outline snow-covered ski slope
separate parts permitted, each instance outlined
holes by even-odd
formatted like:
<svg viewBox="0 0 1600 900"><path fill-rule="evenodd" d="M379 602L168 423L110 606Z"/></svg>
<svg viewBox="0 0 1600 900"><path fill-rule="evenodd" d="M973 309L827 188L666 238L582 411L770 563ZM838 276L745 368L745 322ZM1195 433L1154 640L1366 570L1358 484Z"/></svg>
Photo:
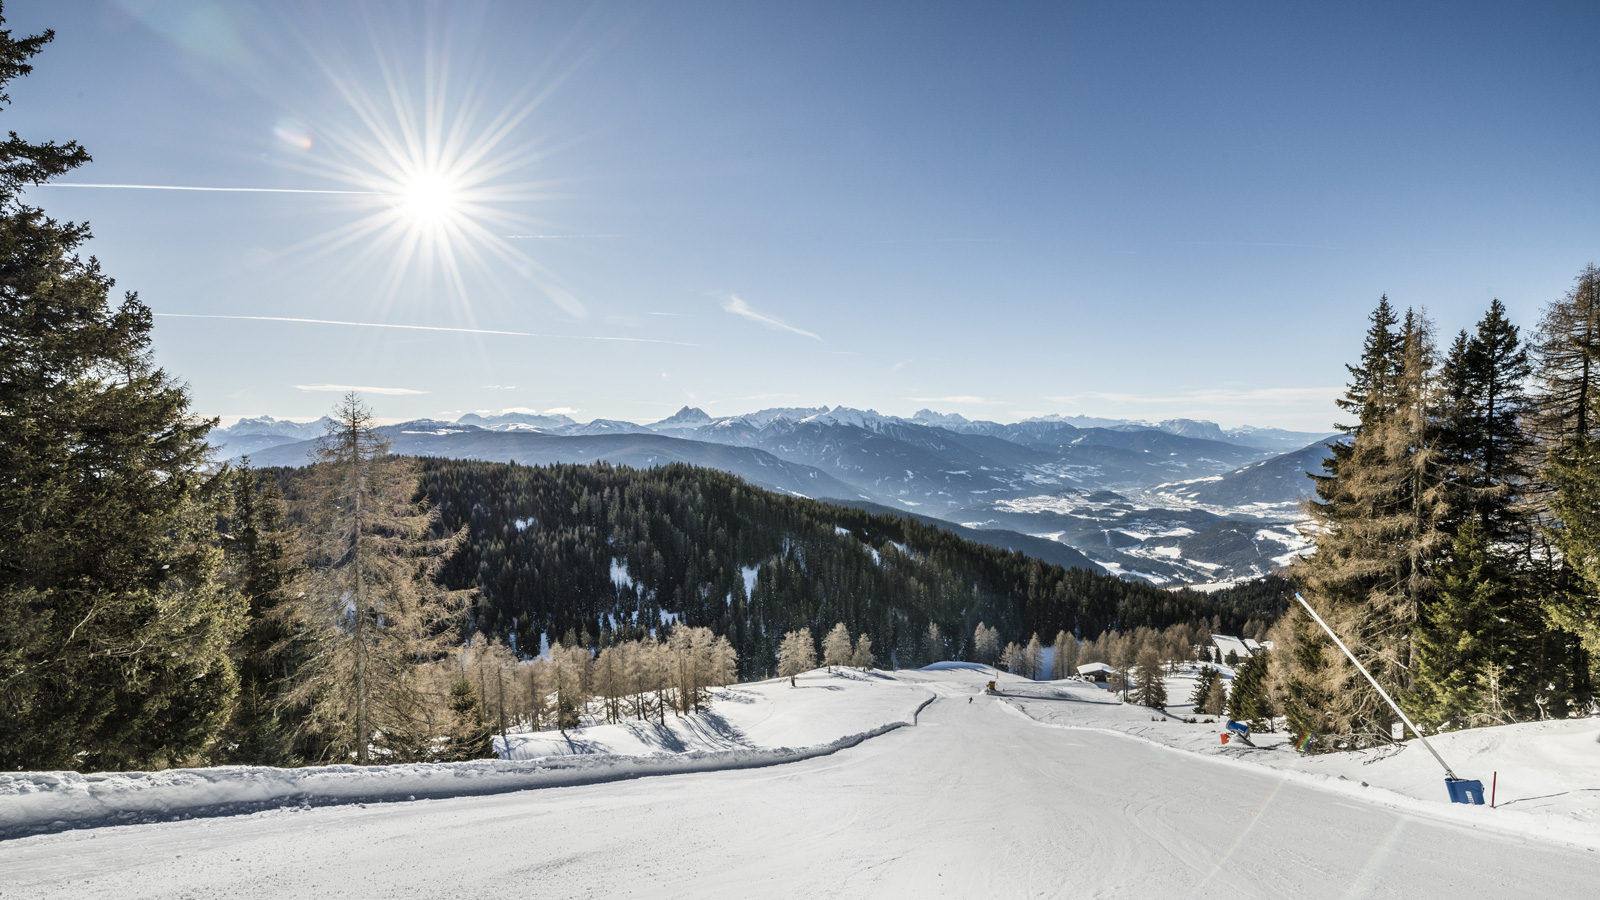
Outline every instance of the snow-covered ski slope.
<svg viewBox="0 0 1600 900"><path fill-rule="evenodd" d="M897 728L831 753L784 764L433 800L279 808L241 815L65 831L0 842L0 897L804 897L1467 897L1592 897L1600 872L1600 853L1583 845L1580 819L1566 841L1529 837L1504 810L1446 806L1437 777L1418 768L1416 779L1437 789L1437 801L1415 800L1393 791L1175 749L1152 741L1161 730L1216 742L1215 726L1150 721L1150 711L1112 704L1093 686L1000 680L1005 697L979 694L986 672L948 668L860 681L812 672L792 691L784 682L739 687L772 700L766 719L784 719L785 691L827 720L825 695L854 710L827 728L852 730L876 703L879 726L902 720L931 693L914 726ZM796 719L783 727L792 742L809 728ZM1393 763L1343 762L1368 773ZM1593 794L1598 784L1573 784L1565 792Z"/></svg>

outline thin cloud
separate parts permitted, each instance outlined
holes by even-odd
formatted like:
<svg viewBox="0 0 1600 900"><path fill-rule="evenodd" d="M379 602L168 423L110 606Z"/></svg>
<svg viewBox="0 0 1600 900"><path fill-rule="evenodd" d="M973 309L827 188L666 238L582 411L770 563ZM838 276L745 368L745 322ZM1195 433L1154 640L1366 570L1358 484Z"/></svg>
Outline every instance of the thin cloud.
<svg viewBox="0 0 1600 900"><path fill-rule="evenodd" d="M565 336L515 331L472 328L316 319L312 318L202 314L154 313L157 317L281 322L303 324L311 324L440 332L531 337L561 339L662 344L699 347L705 345L693 343L653 339L605 336Z"/></svg>
<svg viewBox="0 0 1600 900"><path fill-rule="evenodd" d="M486 385L483 389L499 391L512 391L517 389L516 386L492 385Z"/></svg>
<svg viewBox="0 0 1600 900"><path fill-rule="evenodd" d="M578 238L616 238L624 236L619 234L510 234L503 237L509 240L536 240Z"/></svg>
<svg viewBox="0 0 1600 900"><path fill-rule="evenodd" d="M88 183L56 183L36 185L41 187L152 190L213 192L265 193L316 194L359 195L387 195L380 191L308 189L191 186L171 185Z"/></svg>
<svg viewBox="0 0 1600 900"><path fill-rule="evenodd" d="M936 403L978 405L1006 405L1009 401L998 400L969 395L954 395L956 396L933 397L911 397L907 399L913 402L922 403Z"/></svg>
<svg viewBox="0 0 1600 900"><path fill-rule="evenodd" d="M771 329L786 331L796 334L821 342L823 339L815 333L788 324L768 315L755 311L741 298L730 295L729 299L724 303L723 308L726 312L751 320Z"/></svg>
<svg viewBox="0 0 1600 900"><path fill-rule="evenodd" d="M315 384L311 385L292 385L298 390L308 392L330 392L347 393L351 392L381 395L420 395L430 393L426 391L403 388L343 385L331 384Z"/></svg>
<svg viewBox="0 0 1600 900"><path fill-rule="evenodd" d="M1144 395L1109 392L1089 392L1059 396L1045 396L1041 398L1054 403L1071 404L1086 400L1092 400L1128 404L1194 404L1243 405L1267 403L1298 403L1328 401L1338 396L1343 387L1305 387L1301 388L1266 388L1239 390L1222 389L1200 390L1160 395Z"/></svg>

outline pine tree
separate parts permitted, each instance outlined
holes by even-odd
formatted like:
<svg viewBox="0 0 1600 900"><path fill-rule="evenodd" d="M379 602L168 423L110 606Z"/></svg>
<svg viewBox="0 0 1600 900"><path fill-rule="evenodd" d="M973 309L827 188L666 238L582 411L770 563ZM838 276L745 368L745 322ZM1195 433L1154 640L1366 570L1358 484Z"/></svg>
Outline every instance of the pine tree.
<svg viewBox="0 0 1600 900"><path fill-rule="evenodd" d="M113 281L76 253L91 236L87 224L58 222L20 200L23 188L44 183L91 160L78 143L28 143L14 133L0 143L0 735L0 768L99 770L173 765L190 760L211 743L226 721L238 682L226 649L243 626L242 602L222 584L216 522L226 511L228 474L211 470L204 438L215 422L190 415L187 389L154 364L149 351L152 313L130 292L115 309L109 299ZM30 60L54 37L52 32L21 38L0 30L0 107L10 102L4 87L32 70Z"/></svg>
<svg viewBox="0 0 1600 900"><path fill-rule="evenodd" d="M831 670L833 666L847 666L851 664L852 654L851 638L843 622L837 624L824 638L823 647L824 663Z"/></svg>
<svg viewBox="0 0 1600 900"><path fill-rule="evenodd" d="M1136 664L1134 699L1139 705L1155 709L1165 709L1167 701L1167 694L1164 682L1164 667L1159 656L1153 647L1147 647L1139 653Z"/></svg>
<svg viewBox="0 0 1600 900"><path fill-rule="evenodd" d="M305 727L324 738L332 753L368 764L375 741L390 759L411 758L426 754L432 710L438 699L426 696L416 676L416 664L440 657L457 638L452 619L468 592L446 592L433 578L464 537L460 532L440 539L429 536L439 513L413 501L418 485L414 462L388 455L388 442L374 430L371 412L353 392L345 397L316 448L317 461L299 489L309 567L302 599L292 617L295 636L309 648L290 698L310 708Z"/></svg>

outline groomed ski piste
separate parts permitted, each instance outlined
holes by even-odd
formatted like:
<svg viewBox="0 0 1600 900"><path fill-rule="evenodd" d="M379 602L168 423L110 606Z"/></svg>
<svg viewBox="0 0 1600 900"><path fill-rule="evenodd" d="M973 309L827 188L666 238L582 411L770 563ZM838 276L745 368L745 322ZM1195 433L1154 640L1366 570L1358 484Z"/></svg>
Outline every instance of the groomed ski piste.
<svg viewBox="0 0 1600 900"><path fill-rule="evenodd" d="M961 662L912 671L815 670L798 678L731 686L697 715L512 736L500 759L456 764L288 769L237 767L112 774L0 773L0 897L480 897L503 892L525 897L922 896L1590 897L1600 871L1600 719L1532 723L1439 735L1433 743L1460 775L1498 783L1495 808L1449 804L1438 763L1413 741L1381 751L1300 756L1280 733L1221 744L1222 721L1187 723L1190 674L1171 677L1167 713L1127 704L1093 683L1030 681Z"/></svg>

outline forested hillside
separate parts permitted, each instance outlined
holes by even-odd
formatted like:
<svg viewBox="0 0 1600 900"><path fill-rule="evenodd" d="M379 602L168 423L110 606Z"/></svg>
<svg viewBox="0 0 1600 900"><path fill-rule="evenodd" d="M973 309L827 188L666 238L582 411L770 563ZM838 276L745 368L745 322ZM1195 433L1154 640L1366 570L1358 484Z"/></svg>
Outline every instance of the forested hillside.
<svg viewBox="0 0 1600 900"><path fill-rule="evenodd" d="M571 633L582 643L601 645L676 621L711 628L734 643L742 677L773 672L782 634L805 626L820 634L838 622L870 636L883 664L921 665L929 651L923 639L931 622L946 636L945 656L968 656L974 626L985 621L1007 640L1067 631L1089 639L1107 630L1216 620L1216 627L1237 632L1252 618L1271 621L1285 609L1282 596L1253 596L1243 604L1227 596L1163 590L1082 570L1061 568L1022 555L966 541L934 526L764 491L722 472L679 465L640 470L605 465L544 467L430 458L420 466L427 501L441 509L440 533L468 527L466 544L442 574L450 588L479 588L469 625L512 641L521 653L536 653L542 636L553 642Z"/></svg>

